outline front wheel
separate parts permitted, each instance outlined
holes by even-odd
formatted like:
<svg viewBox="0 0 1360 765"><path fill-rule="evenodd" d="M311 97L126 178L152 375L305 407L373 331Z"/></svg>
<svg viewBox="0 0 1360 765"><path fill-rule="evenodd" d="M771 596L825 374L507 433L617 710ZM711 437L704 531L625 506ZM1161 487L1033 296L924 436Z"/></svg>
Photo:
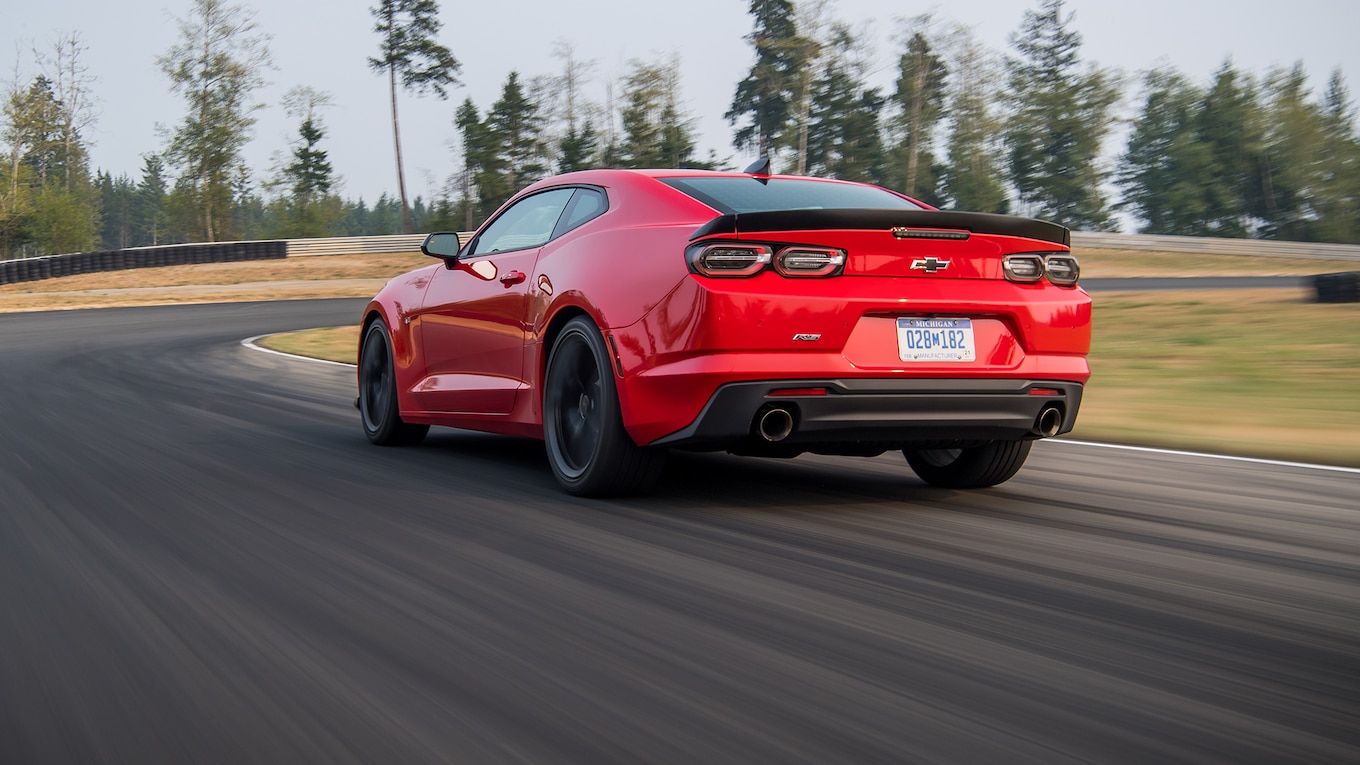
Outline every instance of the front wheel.
<svg viewBox="0 0 1360 765"><path fill-rule="evenodd" d="M966 489L990 487L1007 481L1019 471L1029 455L1033 442L1029 440L996 441L977 446L958 448L904 449L903 453L908 463L920 478L933 486Z"/></svg>
<svg viewBox="0 0 1360 765"><path fill-rule="evenodd" d="M614 496L647 491L659 476L666 454L664 449L641 447L635 444L624 428L612 369L603 339L593 324L582 316L568 321L551 349L545 380L543 408L545 445L550 465L559 483L570 493L582 496Z"/></svg>
<svg viewBox="0 0 1360 765"><path fill-rule="evenodd" d="M370 442L378 445L393 446L420 444L428 432L430 426L405 423L400 416L389 335L385 323L379 319L372 322L365 331L359 359L359 407L365 434Z"/></svg>

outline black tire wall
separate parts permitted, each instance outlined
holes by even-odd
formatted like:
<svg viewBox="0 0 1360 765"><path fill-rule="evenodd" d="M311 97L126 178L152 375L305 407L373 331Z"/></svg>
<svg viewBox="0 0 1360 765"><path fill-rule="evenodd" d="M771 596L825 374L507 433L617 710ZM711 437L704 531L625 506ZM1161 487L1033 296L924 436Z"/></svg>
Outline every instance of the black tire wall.
<svg viewBox="0 0 1360 765"><path fill-rule="evenodd" d="M177 245L56 255L15 260L0 261L0 284L11 284L79 274L165 266L257 260L282 259L287 256L287 242L283 240Z"/></svg>

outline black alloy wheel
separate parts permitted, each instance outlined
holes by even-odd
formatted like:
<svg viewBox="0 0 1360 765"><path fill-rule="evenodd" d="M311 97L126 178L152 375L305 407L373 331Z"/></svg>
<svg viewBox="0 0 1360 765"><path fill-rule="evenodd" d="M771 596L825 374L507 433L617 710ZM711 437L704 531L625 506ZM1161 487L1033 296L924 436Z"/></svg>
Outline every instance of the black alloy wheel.
<svg viewBox="0 0 1360 765"><path fill-rule="evenodd" d="M365 331L359 359L359 407L365 434L371 443L386 446L416 445L423 441L429 429L428 425L405 423L400 417L389 335L385 323L379 319L372 322Z"/></svg>
<svg viewBox="0 0 1360 765"><path fill-rule="evenodd" d="M570 493L583 496L616 496L646 491L656 482L664 463L666 450L637 446L623 427L613 372L603 339L594 325L583 316L569 321L559 334L551 350L545 380L543 409L545 442L550 465L560 484Z"/></svg>

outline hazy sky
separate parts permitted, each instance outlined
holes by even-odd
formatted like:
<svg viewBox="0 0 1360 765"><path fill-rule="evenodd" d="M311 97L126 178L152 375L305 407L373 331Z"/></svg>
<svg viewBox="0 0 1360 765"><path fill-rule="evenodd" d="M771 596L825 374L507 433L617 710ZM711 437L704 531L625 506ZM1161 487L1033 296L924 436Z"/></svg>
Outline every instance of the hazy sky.
<svg viewBox="0 0 1360 765"><path fill-rule="evenodd" d="M605 81L622 75L630 59L680 55L683 94L698 129L701 157L711 148L738 166L750 158L731 149L731 129L723 118L736 84L751 67L749 0L695 0L658 4L641 0L523 0L497 3L443 1L443 41L462 63L461 82L446 101L402 95L400 105L409 192L429 197L458 166L451 115L467 96L483 111L497 98L508 71L516 68L523 78L559 73L561 63L551 54L556 40L570 41L580 58L596 61L587 97L603 102ZM1302 60L1316 90L1322 90L1331 71L1340 68L1354 97L1360 90L1360 4L1353 0L1295 0L1283 3L1254 0L1143 0L1139 3L1069 0L1066 6L1083 38L1082 58L1127 72L1135 83L1140 72L1167 62L1202 83L1229 57L1253 75ZM330 93L337 103L323 114L328 133L325 143L345 196L372 199L396 189L386 81L366 67L378 44L369 10L374 1L246 0L261 30L270 34L275 68L258 98L264 105L246 157L258 180L296 132L296 123L284 115L280 97L288 88L304 84ZM36 74L31 49L49 50L58 35L77 31L88 48L84 59L98 79L94 86L100 116L90 138L94 166L138 179L143 154L159 150L185 110L154 61L179 40L175 18L188 15L190 0L8 0L0 16L1 80L13 79L16 59L21 82ZM934 10L936 17L972 26L979 40L998 52L1009 52L1008 37L1038 0L963 0L948 6L878 0L832 0L833 17L860 26L874 44L875 82L891 87L901 19Z"/></svg>

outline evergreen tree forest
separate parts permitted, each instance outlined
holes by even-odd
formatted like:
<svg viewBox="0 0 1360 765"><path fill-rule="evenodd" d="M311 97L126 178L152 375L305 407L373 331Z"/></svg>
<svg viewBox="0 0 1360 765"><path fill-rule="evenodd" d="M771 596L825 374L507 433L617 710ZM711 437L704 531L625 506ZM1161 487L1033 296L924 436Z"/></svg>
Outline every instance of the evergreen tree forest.
<svg viewBox="0 0 1360 765"><path fill-rule="evenodd" d="M1104 68L1084 50L1078 21L1061 0L1039 0L1018 19L1005 50L990 50L958 23L929 15L899 21L893 51L872 51L826 0L750 0L748 29L731 29L731 41L749 47L751 70L734 83L684 83L678 53L628 61L618 76L606 79L567 42L555 49L557 72L509 71L491 104L458 98L448 105L449 176L433 199L382 196L346 198L327 151L329 95L304 86L291 89L281 104L260 105L254 95L271 69L269 39L249 7L224 0L179 0L187 5L176 43L155 59L168 90L183 100L182 120L148 143L135 178L91 166L86 140L96 125L97 80L84 65L89 50L76 32L33 52L32 75L6 82L0 101L0 259L186 242L388 234L474 228L519 188L551 174L589 168L732 168L732 152L770 156L777 171L880 183L942 208L1031 215L1081 230L1129 230L1142 233L1360 243L1360 144L1354 103L1339 70L1316 79L1300 65L1251 73L1226 60L1215 72L1183 72L1166 66L1132 74ZM391 83L391 107L396 145L398 91L445 93L459 86L457 52L437 44L439 6L436 0L376 0L372 69ZM702 147L684 95L686 88L730 88L730 147ZM283 108L294 126L291 142L269 169L247 168L242 153L261 108ZM586 96L592 82L610 94L603 104Z"/></svg>

